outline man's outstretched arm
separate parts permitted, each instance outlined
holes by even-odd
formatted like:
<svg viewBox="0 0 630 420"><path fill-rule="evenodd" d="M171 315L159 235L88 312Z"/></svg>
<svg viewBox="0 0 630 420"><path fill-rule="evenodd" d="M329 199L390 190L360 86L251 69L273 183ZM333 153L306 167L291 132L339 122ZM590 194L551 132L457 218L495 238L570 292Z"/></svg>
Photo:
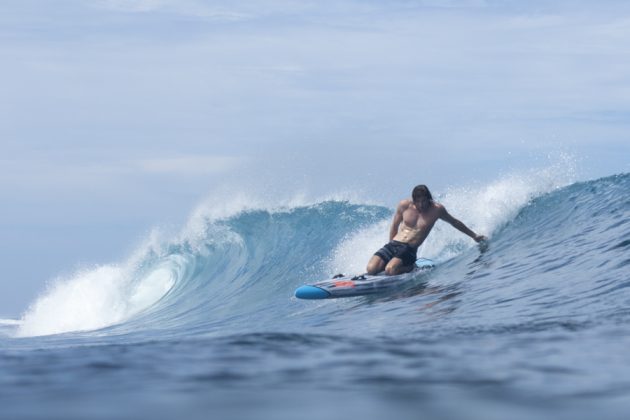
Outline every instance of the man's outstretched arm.
<svg viewBox="0 0 630 420"><path fill-rule="evenodd" d="M470 229L462 222L451 215L447 212L446 208L442 207L441 209L440 218L441 219L450 224L455 228L465 234L469 236L477 242L480 242L488 239L485 236L477 234Z"/></svg>

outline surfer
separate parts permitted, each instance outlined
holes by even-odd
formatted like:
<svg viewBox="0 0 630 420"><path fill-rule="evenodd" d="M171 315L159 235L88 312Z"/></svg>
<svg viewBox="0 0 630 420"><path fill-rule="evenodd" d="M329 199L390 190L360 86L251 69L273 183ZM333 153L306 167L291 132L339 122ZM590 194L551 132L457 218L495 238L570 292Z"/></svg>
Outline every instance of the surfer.
<svg viewBox="0 0 630 420"><path fill-rule="evenodd" d="M405 199L400 202L395 213L390 230L390 242L375 253L367 264L367 274L373 275L385 270L387 275L395 275L411 271L417 258L417 250L429 234L437 220L441 219L478 242L486 240L485 236L476 234L462 222L449 214L443 205L434 201L427 185L418 185L412 190L412 199Z"/></svg>

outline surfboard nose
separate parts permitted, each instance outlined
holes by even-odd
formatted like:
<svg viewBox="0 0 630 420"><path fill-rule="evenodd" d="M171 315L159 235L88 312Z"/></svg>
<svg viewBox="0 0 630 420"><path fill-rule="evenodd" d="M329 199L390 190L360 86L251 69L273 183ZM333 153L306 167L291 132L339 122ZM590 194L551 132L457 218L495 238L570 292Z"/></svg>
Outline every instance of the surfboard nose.
<svg viewBox="0 0 630 420"><path fill-rule="evenodd" d="M324 299L330 297L330 293L318 287L308 285L304 285L295 290L295 297L302 299Z"/></svg>

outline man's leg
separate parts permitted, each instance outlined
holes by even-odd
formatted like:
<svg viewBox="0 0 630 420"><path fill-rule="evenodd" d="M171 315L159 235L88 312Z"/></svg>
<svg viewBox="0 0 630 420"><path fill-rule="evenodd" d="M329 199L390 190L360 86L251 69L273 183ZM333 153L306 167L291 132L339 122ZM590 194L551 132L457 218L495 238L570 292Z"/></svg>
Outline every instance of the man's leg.
<svg viewBox="0 0 630 420"><path fill-rule="evenodd" d="M413 269L413 265L409 265L407 266L403 265L403 260L395 256L385 267L385 271L387 275L396 275L409 272Z"/></svg>
<svg viewBox="0 0 630 420"><path fill-rule="evenodd" d="M373 255L369 261L366 270L368 275L374 275L384 270L386 264L385 263L382 258L377 255Z"/></svg>

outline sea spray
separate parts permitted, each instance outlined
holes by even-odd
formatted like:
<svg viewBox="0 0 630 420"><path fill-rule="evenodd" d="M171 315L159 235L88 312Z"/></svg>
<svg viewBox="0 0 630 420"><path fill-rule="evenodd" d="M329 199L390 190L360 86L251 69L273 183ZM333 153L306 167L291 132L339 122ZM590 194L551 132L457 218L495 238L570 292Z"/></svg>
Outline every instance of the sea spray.
<svg viewBox="0 0 630 420"><path fill-rule="evenodd" d="M477 233L491 237L493 233L513 219L519 211L536 197L548 193L573 182L575 175L573 160L568 156L564 156L561 160L551 166L522 172L511 173L486 185L452 188L448 188L445 192L433 191L436 200L444 204L450 214L462 221ZM364 271L368 260L374 252L387 242L391 221L391 216L377 224L366 227L349 235L336 247L329 265L330 273L358 273ZM449 226L438 222L429 236L419 250L418 256L433 259L437 261L444 261L458 255L475 244L472 240Z"/></svg>

